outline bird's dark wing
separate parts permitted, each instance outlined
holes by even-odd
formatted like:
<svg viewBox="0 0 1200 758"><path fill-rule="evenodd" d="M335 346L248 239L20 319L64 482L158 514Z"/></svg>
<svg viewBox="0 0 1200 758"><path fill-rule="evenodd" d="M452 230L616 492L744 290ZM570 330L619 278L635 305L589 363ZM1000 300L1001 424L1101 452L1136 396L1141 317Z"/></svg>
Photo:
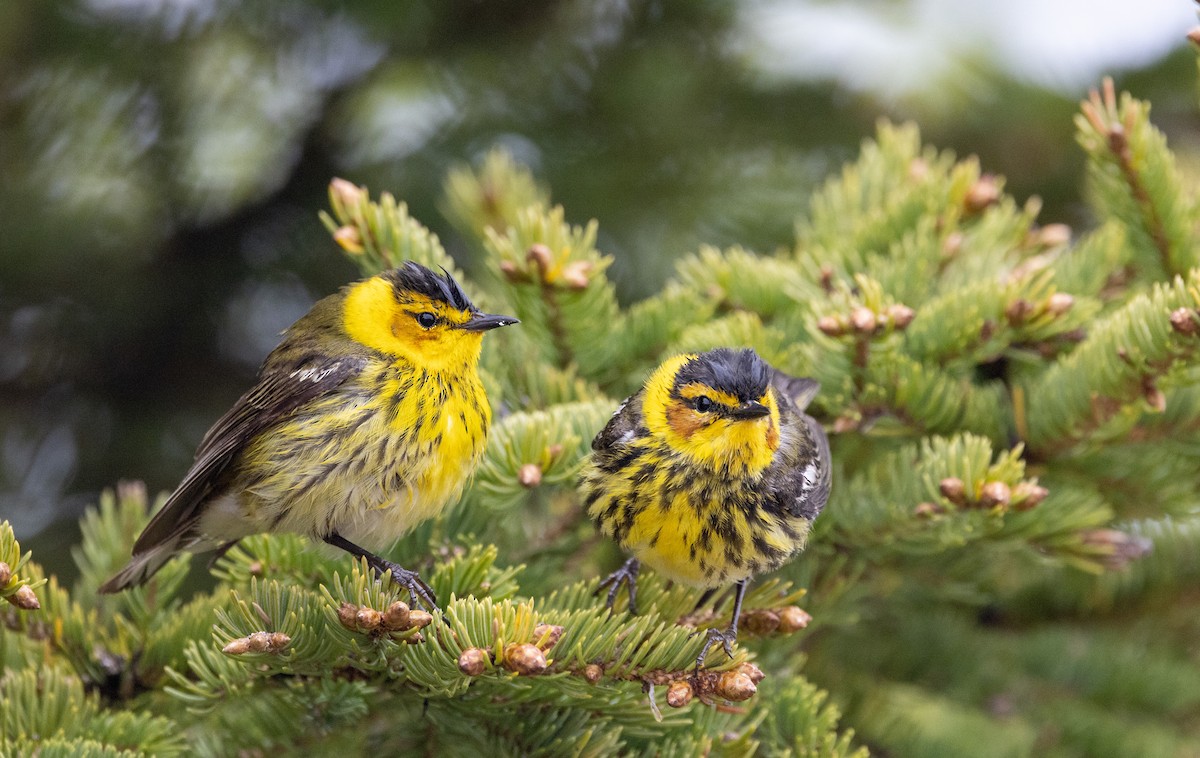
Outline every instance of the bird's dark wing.
<svg viewBox="0 0 1200 758"><path fill-rule="evenodd" d="M255 385L240 398L229 411L216 422L201 441L193 464L179 485L143 531L132 549L135 555L177 539L199 519L202 504L219 484L229 465L250 439L263 430L293 413L300 406L333 390L363 370L367 357L354 355L336 358L304 351L292 359L288 352L278 350L267 361Z"/></svg>
<svg viewBox="0 0 1200 758"><path fill-rule="evenodd" d="M642 401L645 390L640 390L622 402L606 425L595 437L592 442L592 449L599 453L607 452L618 446L626 443L639 435L639 430L644 426L642 412Z"/></svg>
<svg viewBox="0 0 1200 758"><path fill-rule="evenodd" d="M800 411L804 411L820 389L820 384L815 379L791 376L777 370L773 370L771 382L777 391L790 399Z"/></svg>

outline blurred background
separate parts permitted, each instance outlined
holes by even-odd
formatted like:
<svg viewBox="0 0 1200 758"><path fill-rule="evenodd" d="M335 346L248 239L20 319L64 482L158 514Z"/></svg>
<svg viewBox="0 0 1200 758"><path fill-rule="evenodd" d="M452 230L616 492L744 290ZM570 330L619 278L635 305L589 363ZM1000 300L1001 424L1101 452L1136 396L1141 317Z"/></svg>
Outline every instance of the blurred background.
<svg viewBox="0 0 1200 758"><path fill-rule="evenodd" d="M600 219L600 248L616 258L611 272L626 303L655 290L670 273L672 260L704 243L769 252L793 242L793 224L816 184L855 155L879 118L918 121L926 142L979 158L1020 201L1035 193L1045 201L1041 220L1088 227L1072 121L1079 99L1106 74L1154 105L1153 118L1187 164L1199 155L1195 56L1184 48L1196 13L1186 0L878 0L872 1L698 0L365 0L352 4L310 0L3 0L0 4L0 514L53 571L70 573L66 548L77 540L76 518L101 489L123 478L144 479L152 493L175 486L205 430L244 390L280 332L319 298L356 277L317 220L332 175L396 194L470 270L469 253L438 211L444 173L501 145L531 167L576 224Z"/></svg>

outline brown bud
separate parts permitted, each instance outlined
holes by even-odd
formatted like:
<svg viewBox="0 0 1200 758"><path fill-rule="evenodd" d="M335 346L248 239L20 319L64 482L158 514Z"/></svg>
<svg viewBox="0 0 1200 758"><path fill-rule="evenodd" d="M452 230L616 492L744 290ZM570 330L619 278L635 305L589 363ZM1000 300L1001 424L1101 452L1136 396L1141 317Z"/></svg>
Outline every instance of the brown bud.
<svg viewBox="0 0 1200 758"><path fill-rule="evenodd" d="M1200 46L1200 27L1194 27L1186 35L1187 39L1195 45Z"/></svg>
<svg viewBox="0 0 1200 758"><path fill-rule="evenodd" d="M780 622L779 616L775 611L768 609L758 609L743 613L740 620L741 626L748 631L758 635L770 634L778 629Z"/></svg>
<svg viewBox="0 0 1200 758"><path fill-rule="evenodd" d="M802 609L796 606L788 606L779 610L779 632L786 634L791 633L806 628L812 620L812 616Z"/></svg>
<svg viewBox="0 0 1200 758"><path fill-rule="evenodd" d="M356 616L357 627L364 630L371 631L379 627L382 621L382 615L378 610L364 606L358 609Z"/></svg>
<svg viewBox="0 0 1200 758"><path fill-rule="evenodd" d="M833 283L834 269L828 264L822 264L819 271L819 281L822 289L828 293L833 291Z"/></svg>
<svg viewBox="0 0 1200 758"><path fill-rule="evenodd" d="M357 228L352 226L343 226L334 231L333 238L345 251L355 254L362 253L365 249L363 243L361 234Z"/></svg>
<svg viewBox="0 0 1200 758"><path fill-rule="evenodd" d="M604 672L602 666L593 663L587 665L583 670L583 676L588 683L595 684L602 678Z"/></svg>
<svg viewBox="0 0 1200 758"><path fill-rule="evenodd" d="M222 648L222 652L231 655L240 655L249 652L249 638L243 637L232 640Z"/></svg>
<svg viewBox="0 0 1200 758"><path fill-rule="evenodd" d="M1172 329L1179 333L1186 335L1191 335L1196 334L1200 327L1199 315L1195 310L1181 307L1173 311L1170 315L1170 322Z"/></svg>
<svg viewBox="0 0 1200 758"><path fill-rule="evenodd" d="M527 278L513 261L501 260L498 265L501 272L505 279L510 282L514 282L523 281Z"/></svg>
<svg viewBox="0 0 1200 758"><path fill-rule="evenodd" d="M1029 481L1022 481L1012 490L1012 507L1019 511L1029 510L1040 504L1050 494L1047 489Z"/></svg>
<svg viewBox="0 0 1200 758"><path fill-rule="evenodd" d="M1065 245L1069 243L1071 238L1071 230L1068 225L1059 223L1052 223L1042 227L1037 231L1036 242L1044 247L1057 247Z"/></svg>
<svg viewBox="0 0 1200 758"><path fill-rule="evenodd" d="M1000 197L999 185L994 177L985 174L978 179L968 190L964 199L964 206L968 213L977 213L981 212L998 201Z"/></svg>
<svg viewBox="0 0 1200 758"><path fill-rule="evenodd" d="M892 327L898 330L904 330L911 323L915 316L915 312L912 308L902 304L892 304L886 308L886 316Z"/></svg>
<svg viewBox="0 0 1200 758"><path fill-rule="evenodd" d="M748 676L752 683L756 685L762 681L766 675L758 666L750 662L744 662L738 667L737 671Z"/></svg>
<svg viewBox="0 0 1200 758"><path fill-rule="evenodd" d="M536 487L541 483L543 472L541 466L535 463L527 463L520 466L517 473L517 477L518 483L527 488L532 488Z"/></svg>
<svg viewBox="0 0 1200 758"><path fill-rule="evenodd" d="M672 682L668 690L666 698L669 706L675 708L680 708L685 706L692 700L694 693L691 684L685 680L677 680Z"/></svg>
<svg viewBox="0 0 1200 758"><path fill-rule="evenodd" d="M402 631L411 627L410 607L402 601L395 601L391 603L382 616L381 622L384 628L390 631Z"/></svg>
<svg viewBox="0 0 1200 758"><path fill-rule="evenodd" d="M1067 312L1073 307L1074 299L1069 293L1053 293L1047 300L1046 305L1046 311L1055 316L1060 316Z"/></svg>
<svg viewBox="0 0 1200 758"><path fill-rule="evenodd" d="M291 642L290 636L284 633L259 631L244 637L232 640L222 648L222 652L232 655L239 655L250 653L279 652L288 646Z"/></svg>
<svg viewBox="0 0 1200 758"><path fill-rule="evenodd" d="M952 232L946 236L942 244L942 253L943 257L948 259L956 257L961 250L965 238L962 232Z"/></svg>
<svg viewBox="0 0 1200 758"><path fill-rule="evenodd" d="M1015 325L1023 323L1034 311L1034 305L1027 300L1019 298L1008 304L1005 310L1005 316L1009 323Z"/></svg>
<svg viewBox="0 0 1200 758"><path fill-rule="evenodd" d="M335 199L343 208L354 208L365 195L365 190L342 178L335 178L330 182L329 189L331 199Z"/></svg>
<svg viewBox="0 0 1200 758"><path fill-rule="evenodd" d="M412 609L409 613L409 628L423 628L432 623L433 617L430 613L419 609Z"/></svg>
<svg viewBox="0 0 1200 758"><path fill-rule="evenodd" d="M860 420L852 416L839 416L834 421L832 431L836 434L841 434L857 430L860 425Z"/></svg>
<svg viewBox="0 0 1200 758"><path fill-rule="evenodd" d="M510 670L522 675L535 675L544 672L547 667L547 662L543 651L535 645L527 643L522 644L512 643L504 648L504 666Z"/></svg>
<svg viewBox="0 0 1200 758"><path fill-rule="evenodd" d="M485 671L489 662L489 657L487 651L476 647L464 649L458 659L458 668L465 676L476 677L482 675Z"/></svg>
<svg viewBox="0 0 1200 758"><path fill-rule="evenodd" d="M413 632L413 633L402 638L403 643L411 645L420 644L425 642L425 638L423 634L419 632Z"/></svg>
<svg viewBox="0 0 1200 758"><path fill-rule="evenodd" d="M344 602L339 606L338 613L338 617L341 624L346 628L352 630L356 630L357 626L357 615L359 607L350 603Z"/></svg>
<svg viewBox="0 0 1200 758"><path fill-rule="evenodd" d="M9 602L21 610L36 610L40 609L40 602L32 588L27 585L23 585L18 588L14 594L7 596Z"/></svg>
<svg viewBox="0 0 1200 758"><path fill-rule="evenodd" d="M1166 408L1166 398L1164 392L1152 383L1147 383L1143 388L1143 396L1148 405L1154 411L1160 413L1164 412Z"/></svg>
<svg viewBox="0 0 1200 758"><path fill-rule="evenodd" d="M715 695L731 701L745 701L752 697L758 689L750 676L739 669L727 671L721 674L714 689Z"/></svg>
<svg viewBox="0 0 1200 758"><path fill-rule="evenodd" d="M846 325L838 317L832 316L822 316L817 323L817 328L823 333L832 337L836 337L845 334L846 330Z"/></svg>
<svg viewBox="0 0 1200 758"><path fill-rule="evenodd" d="M876 329L878 322L876 315L872 310L863 306L857 306L852 309L849 320L854 330L860 333L871 333Z"/></svg>
<svg viewBox="0 0 1200 758"><path fill-rule="evenodd" d="M541 243L535 243L529 248L526 258L529 261L534 262L538 269L543 280L553 266L554 258L553 254L549 247Z"/></svg>
<svg viewBox="0 0 1200 758"><path fill-rule="evenodd" d="M564 628L559 625L540 623L535 626L533 635L533 639L540 649L544 651L551 649L557 643L564 633Z"/></svg>
<svg viewBox="0 0 1200 758"><path fill-rule="evenodd" d="M11 567L6 562L0 561L0 588L6 586L10 581L12 574Z"/></svg>
<svg viewBox="0 0 1200 758"><path fill-rule="evenodd" d="M262 576L264 572L264 564L260 561L252 561L248 567L248 573L252 576Z"/></svg>
<svg viewBox="0 0 1200 758"><path fill-rule="evenodd" d="M928 519L944 513L944 508L934 503L928 502L922 502L917 505L912 512L914 516L921 519Z"/></svg>
<svg viewBox="0 0 1200 758"><path fill-rule="evenodd" d="M269 645L270 649L276 652L288 646L292 641L289 635L279 632L270 633Z"/></svg>
<svg viewBox="0 0 1200 758"><path fill-rule="evenodd" d="M962 506L966 501L966 489L965 484L962 479L955 477L948 477L941 480L939 484L939 491L945 498L956 505Z"/></svg>
<svg viewBox="0 0 1200 758"><path fill-rule="evenodd" d="M575 261L565 266L561 273L561 280L568 288L576 290L582 290L587 288L591 280L591 273L594 267L592 263L588 261Z"/></svg>
<svg viewBox="0 0 1200 758"><path fill-rule="evenodd" d="M994 507L1002 509L1007 507L1011 498L1011 492L1010 488L1006 483L999 481L991 481L984 484L980 492L979 502L981 507L989 508Z"/></svg>
<svg viewBox="0 0 1200 758"><path fill-rule="evenodd" d="M251 633L246 639L248 646L249 652L266 652L270 647L270 634L264 631Z"/></svg>
<svg viewBox="0 0 1200 758"><path fill-rule="evenodd" d="M560 456L564 451L564 446L560 443L553 443L546 447L546 455L552 459Z"/></svg>

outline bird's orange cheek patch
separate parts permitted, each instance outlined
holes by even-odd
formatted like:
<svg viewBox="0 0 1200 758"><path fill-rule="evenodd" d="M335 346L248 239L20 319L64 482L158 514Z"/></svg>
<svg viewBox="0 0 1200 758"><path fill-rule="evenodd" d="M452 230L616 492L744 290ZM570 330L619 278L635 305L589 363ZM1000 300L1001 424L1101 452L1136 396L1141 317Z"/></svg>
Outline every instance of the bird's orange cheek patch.
<svg viewBox="0 0 1200 758"><path fill-rule="evenodd" d="M668 424L674 432L684 438L690 438L703 424L697 413L688 407L676 404L672 404L668 407L666 415Z"/></svg>
<svg viewBox="0 0 1200 758"><path fill-rule="evenodd" d="M766 443L771 450L777 449L779 444L779 433L777 425L772 420L766 434Z"/></svg>

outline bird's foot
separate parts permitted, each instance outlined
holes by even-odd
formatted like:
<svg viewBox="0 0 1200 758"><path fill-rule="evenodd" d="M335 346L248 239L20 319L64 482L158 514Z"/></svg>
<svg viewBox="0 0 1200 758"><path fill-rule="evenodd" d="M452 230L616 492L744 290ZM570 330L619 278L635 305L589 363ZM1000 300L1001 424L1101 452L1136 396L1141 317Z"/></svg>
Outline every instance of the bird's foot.
<svg viewBox="0 0 1200 758"><path fill-rule="evenodd" d="M724 630L713 628L705 629L706 640L696 660L696 672L700 670L710 649L719 642L730 659L734 657L733 644L736 640L737 634L737 627L733 626ZM698 630L695 634L701 633Z"/></svg>
<svg viewBox="0 0 1200 758"><path fill-rule="evenodd" d="M406 569L396 563L380 558L377 564L371 564L377 573L382 575L390 571L392 580L410 592L414 607L419 604L431 612L439 611L434 591L420 577L417 572Z"/></svg>
<svg viewBox="0 0 1200 758"><path fill-rule="evenodd" d="M593 595L598 595L603 589L608 588L606 604L609 610L612 610L618 593L622 584L628 584L629 601L628 610L631 615L637 615L636 598L638 576L640 567L639 562L636 558L630 558L619 568L604 579L599 585Z"/></svg>

